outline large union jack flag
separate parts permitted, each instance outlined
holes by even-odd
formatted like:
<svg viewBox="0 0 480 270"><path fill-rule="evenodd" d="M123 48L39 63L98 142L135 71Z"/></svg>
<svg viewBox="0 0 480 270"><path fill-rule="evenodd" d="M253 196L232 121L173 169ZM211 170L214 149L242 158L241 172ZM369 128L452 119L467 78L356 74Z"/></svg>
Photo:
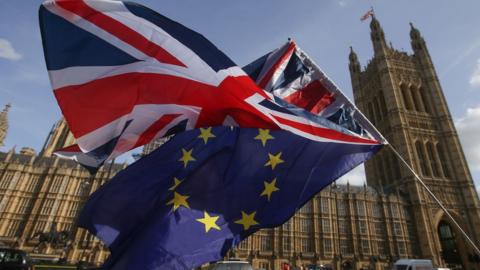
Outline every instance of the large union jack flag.
<svg viewBox="0 0 480 270"><path fill-rule="evenodd" d="M378 139L353 132L327 120L291 106L264 91L225 55L203 36L145 7L133 3L102 0L52 0L44 2L39 11L41 30L46 62L55 96L74 136L77 140L78 146L69 149L80 150L87 156L78 161L89 167L96 168L102 165L105 161L157 138L189 129L208 126L231 125L289 130L301 136L314 140L361 144L379 144Z"/></svg>

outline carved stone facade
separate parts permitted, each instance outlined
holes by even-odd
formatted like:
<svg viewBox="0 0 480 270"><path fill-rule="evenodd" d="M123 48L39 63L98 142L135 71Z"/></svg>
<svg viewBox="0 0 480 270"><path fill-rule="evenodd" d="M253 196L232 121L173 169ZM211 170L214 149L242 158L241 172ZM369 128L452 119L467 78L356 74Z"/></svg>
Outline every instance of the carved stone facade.
<svg viewBox="0 0 480 270"><path fill-rule="evenodd" d="M384 32L377 19L373 18L370 26L374 52L373 58L363 71L356 56L352 49L349 58L349 65L355 101L358 106L405 159L408 164L418 172L422 179L445 205L447 209L477 245L480 239L480 208L479 199L440 84L425 42L419 31L411 24L410 36L413 54L397 51L386 43ZM471 261L472 247L467 243L458 229L433 200L405 166L401 166L391 149L386 148L365 164L368 185L389 192L396 190L405 195L412 211L418 245L418 255L424 258L432 259L435 265L457 265L467 269L479 269L480 265Z"/></svg>
<svg viewBox="0 0 480 270"><path fill-rule="evenodd" d="M14 148L6 153L0 153L0 245L18 248L26 250L35 258L52 259L66 258L69 262L76 262L82 260L98 264L106 259L108 251L99 240L95 239L84 230L75 226L76 216L89 195L119 171L127 166L124 164L109 164L105 166L93 177L85 170L73 161L60 159L50 154L57 147L64 147L72 142L64 139L69 137L68 128L62 119L55 126L54 130L50 133L44 148L39 156L33 149L24 147L16 154ZM40 233L47 233L51 231L52 225L56 226L56 232L67 231L70 239L62 246L54 246L50 244L40 242Z"/></svg>
<svg viewBox="0 0 480 270"><path fill-rule="evenodd" d="M332 185L321 192L297 212L292 219L278 228L262 230L245 240L226 257L248 259L255 267L268 270L280 269L283 262L294 266L329 265L334 269L389 269L394 261L400 258L431 258L436 266L461 265L466 269L479 269L480 264L473 264L467 256L473 252L443 213L387 148L366 164L368 186L361 187ZM424 180L446 205L463 228L472 236L474 241L479 242L480 214L479 201L455 129L424 41L417 29L412 26L411 32L413 55L398 51L386 44L383 31L377 20L373 19L371 25L375 56L363 70L353 50L350 54L350 69L355 99L359 107L375 124L391 143L422 176ZM39 155L29 148L24 148L17 154L12 150L7 153L0 153L0 241L5 245L25 249L35 257L64 258L73 263L82 260L99 265L108 255L108 251L101 243L83 230L74 227L76 216L89 195L126 165L108 164L93 177L73 162L52 157L51 152L74 142L65 121L61 120L55 125ZM52 226L56 226L56 231L68 231L73 237L65 246L60 248L45 244L40 245L35 233L51 231ZM6 109L0 116L0 144L6 133ZM153 143L144 149L145 154L152 151L157 145ZM458 261L441 256L446 255L457 255ZM446 232L452 232L449 239Z"/></svg>
<svg viewBox="0 0 480 270"><path fill-rule="evenodd" d="M286 263L307 269L309 265L321 265L330 266L334 269L390 269L392 263L399 258L419 258L412 217L408 202L401 196L397 194L384 194L366 186L362 187L343 185L332 185L322 191L300 209L294 217L280 227L262 230L245 240L234 250L230 252L229 257L247 259L253 263L254 268L265 269L281 269L281 264Z"/></svg>
<svg viewBox="0 0 480 270"><path fill-rule="evenodd" d="M75 139L73 135L69 130L67 122L63 118L55 124L52 128L44 144L42 151L40 155L48 157L48 156L52 156L53 152L61 148L75 144Z"/></svg>

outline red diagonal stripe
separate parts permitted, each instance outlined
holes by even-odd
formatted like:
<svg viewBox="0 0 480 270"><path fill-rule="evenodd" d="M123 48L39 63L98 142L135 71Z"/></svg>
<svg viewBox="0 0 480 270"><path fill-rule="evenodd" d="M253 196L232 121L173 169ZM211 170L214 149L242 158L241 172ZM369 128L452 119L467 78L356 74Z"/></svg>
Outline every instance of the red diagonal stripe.
<svg viewBox="0 0 480 270"><path fill-rule="evenodd" d="M287 125L304 132L328 139L353 143L372 144L381 144L374 140L366 139L348 135L338 131L326 128L316 127L286 119L273 115L274 118L279 122L285 125Z"/></svg>
<svg viewBox="0 0 480 270"><path fill-rule="evenodd" d="M277 61L265 75L262 79L258 85L262 88L266 88L265 87L270 80L274 73L283 62L289 59L294 50L296 46L294 42L290 42L289 46L285 52Z"/></svg>
<svg viewBox="0 0 480 270"><path fill-rule="evenodd" d="M287 96L283 98L286 101L297 106L305 109L315 114L318 114L335 101L333 94L325 88L323 84L319 80L315 80L302 89L298 90Z"/></svg>
<svg viewBox="0 0 480 270"><path fill-rule="evenodd" d="M155 135L167 125L173 121L176 118L180 116L180 114L166 114L168 115L163 115L155 122L144 131L139 137L139 138L135 144L131 149L141 146L148 143L154 139Z"/></svg>
<svg viewBox="0 0 480 270"><path fill-rule="evenodd" d="M117 21L106 15L101 13L87 5L84 1L79 0L77 1L55 1L60 7L77 15L99 27L140 51L151 57L156 59L160 62L179 66L186 67L184 64L164 49L146 38L129 27Z"/></svg>
<svg viewBox="0 0 480 270"><path fill-rule="evenodd" d="M71 145L63 148L61 148L53 151L56 152L67 152L76 153L80 153L82 152L78 145L77 144L73 144L75 145Z"/></svg>

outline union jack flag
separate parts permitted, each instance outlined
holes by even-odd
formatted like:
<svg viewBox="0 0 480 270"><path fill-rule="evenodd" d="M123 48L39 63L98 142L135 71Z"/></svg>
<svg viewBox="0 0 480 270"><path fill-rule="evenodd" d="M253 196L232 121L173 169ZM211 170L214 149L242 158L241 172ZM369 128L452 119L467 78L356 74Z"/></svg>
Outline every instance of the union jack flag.
<svg viewBox="0 0 480 270"><path fill-rule="evenodd" d="M81 158L86 166L96 169L106 161L157 138L194 128L223 125L237 125L241 127L256 127L288 130L307 138L318 141L335 141L348 143L379 144L378 140L351 132L325 120L287 106L281 101L257 86L243 71L203 36L141 5L126 2L102 0L52 0L44 2L39 11L41 31L47 67L54 93L64 116L79 146L65 149L64 154L73 153L79 149L90 158Z"/></svg>
<svg viewBox="0 0 480 270"><path fill-rule="evenodd" d="M371 138L383 142L387 142L370 122L343 93L334 83L315 63L293 40L289 39L289 41L281 47L266 54L243 68L252 79L262 88L287 102L311 112L347 129L361 136Z"/></svg>
<svg viewBox="0 0 480 270"><path fill-rule="evenodd" d="M362 22L366 20L370 17L373 17L374 16L374 12L373 7L369 10L363 15L362 16L360 19Z"/></svg>

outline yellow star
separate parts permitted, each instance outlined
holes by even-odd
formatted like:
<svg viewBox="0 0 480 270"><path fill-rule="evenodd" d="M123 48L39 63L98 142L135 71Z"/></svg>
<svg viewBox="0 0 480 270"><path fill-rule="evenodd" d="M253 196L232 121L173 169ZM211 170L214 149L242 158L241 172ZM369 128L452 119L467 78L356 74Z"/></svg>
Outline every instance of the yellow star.
<svg viewBox="0 0 480 270"><path fill-rule="evenodd" d="M276 191L281 190L275 186L276 182L276 178L275 178L269 183L264 181L264 184L265 188L261 194L260 196L267 196L268 200L269 202L270 200L271 194Z"/></svg>
<svg viewBox="0 0 480 270"><path fill-rule="evenodd" d="M214 229L221 230L219 226L216 223L217 219L218 221L219 216L210 216L205 210L204 213L204 218L196 219L199 222L204 224L206 233L208 233L210 229Z"/></svg>
<svg viewBox="0 0 480 270"><path fill-rule="evenodd" d="M242 218L239 220L235 221L236 224L240 224L243 225L244 230L248 230L251 226L259 224L258 222L254 220L254 219L256 212L257 211L255 211L250 214L246 214L246 213L242 211Z"/></svg>
<svg viewBox="0 0 480 270"><path fill-rule="evenodd" d="M171 191L175 190L182 181L183 180L177 179L179 178L174 177L174 182L173 186L168 189Z"/></svg>
<svg viewBox="0 0 480 270"><path fill-rule="evenodd" d="M259 129L259 134L253 139L259 140L261 141L263 146L265 146L267 141L270 139L274 139L274 137L269 134L270 129Z"/></svg>
<svg viewBox="0 0 480 270"><path fill-rule="evenodd" d="M183 206L187 208L190 208L188 203L187 200L190 197L188 196L184 196L176 192L174 192L174 198L166 204L168 205L172 205L173 203L173 211L175 211L181 206Z"/></svg>
<svg viewBox="0 0 480 270"><path fill-rule="evenodd" d="M182 148L182 152L183 154L179 161L182 161L184 163L184 167L186 167L188 163L188 162L192 161L196 161L196 160L193 156L192 158L192 153L193 149L191 149L188 151Z"/></svg>
<svg viewBox="0 0 480 270"><path fill-rule="evenodd" d="M205 129L204 128L200 128L200 130L201 134L197 137L203 139L205 144L207 143L209 138L212 138L217 137L212 133L211 132L212 127L209 127Z"/></svg>
<svg viewBox="0 0 480 270"><path fill-rule="evenodd" d="M271 166L272 170L275 169L276 166L281 163L284 163L284 160L281 159L282 152L280 152L276 155L273 155L269 153L268 155L269 157L269 161L263 166Z"/></svg>

